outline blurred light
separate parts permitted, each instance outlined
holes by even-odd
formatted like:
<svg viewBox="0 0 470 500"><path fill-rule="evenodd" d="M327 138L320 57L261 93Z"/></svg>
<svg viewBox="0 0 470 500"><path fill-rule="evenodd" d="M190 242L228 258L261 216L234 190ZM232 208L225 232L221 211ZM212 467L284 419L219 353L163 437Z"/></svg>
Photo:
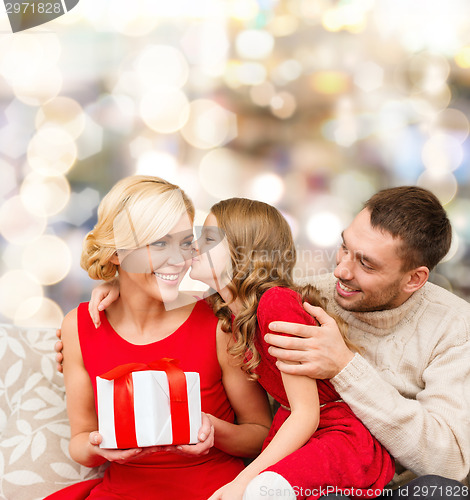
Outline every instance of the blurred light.
<svg viewBox="0 0 470 500"><path fill-rule="evenodd" d="M181 52L173 47L165 45L150 45L145 48L140 55L136 63L136 70L140 80L146 88L151 90L156 86L164 86L181 88L188 81L189 69L188 64L185 58Z"/></svg>
<svg viewBox="0 0 470 500"><path fill-rule="evenodd" d="M242 63L237 67L236 76L239 82L245 85L258 85L264 82L266 79L267 74L266 69L262 64L258 63Z"/></svg>
<svg viewBox="0 0 470 500"><path fill-rule="evenodd" d="M121 94L116 93L112 94L104 94L96 101L91 105L86 108L87 113L93 117L99 125L107 130L111 130L122 135L126 135L132 132L134 127L136 111L135 101L131 97Z"/></svg>
<svg viewBox="0 0 470 500"><path fill-rule="evenodd" d="M20 196L14 196L3 203L0 208L0 232L7 241L16 244L24 244L32 241L38 238L44 231L46 227L46 218L38 215L33 215L26 209L21 200Z"/></svg>
<svg viewBox="0 0 470 500"><path fill-rule="evenodd" d="M275 174L271 173L265 173L260 175L255 176L251 182L250 191L250 197L270 204L274 204L280 201L284 193L285 188L282 178Z"/></svg>
<svg viewBox="0 0 470 500"><path fill-rule="evenodd" d="M141 101L140 108L140 113L144 121L152 130L162 133L171 133L181 129L186 122L189 116L189 104L185 93L178 89L169 87L160 87L145 94Z"/></svg>
<svg viewBox="0 0 470 500"><path fill-rule="evenodd" d="M469 69L470 67L470 46L468 45L463 47L456 53L454 57L456 64L460 67L464 69Z"/></svg>
<svg viewBox="0 0 470 500"><path fill-rule="evenodd" d="M366 61L368 62L361 63L356 70L354 76L354 82L362 91L369 92L375 90L381 87L383 83L384 71L380 66L375 63L371 61Z"/></svg>
<svg viewBox="0 0 470 500"><path fill-rule="evenodd" d="M458 188L458 184L454 176L451 172L447 172L430 170L426 170L417 180L416 185L429 190L434 193L441 203L441 204L445 205L451 201L456 196Z"/></svg>
<svg viewBox="0 0 470 500"><path fill-rule="evenodd" d="M38 130L43 126L51 124L60 127L70 135L74 139L80 136L84 129L85 123L85 119L83 109L77 101L67 97L59 96L45 103L37 112L35 123Z"/></svg>
<svg viewBox="0 0 470 500"><path fill-rule="evenodd" d="M331 8L325 11L322 18L322 24L325 29L329 31L336 32L342 29L346 29L354 33L360 32L365 28L366 22L363 9L360 4L351 4L353 3Z"/></svg>
<svg viewBox="0 0 470 500"><path fill-rule="evenodd" d="M357 171L351 171L343 173L339 173L332 177L331 181L330 190L334 196L343 200L351 206L355 212L360 210L364 202L372 196L377 191L377 187L372 183L371 176L369 176Z"/></svg>
<svg viewBox="0 0 470 500"><path fill-rule="evenodd" d="M7 269L13 270L22 268L22 251L24 247L21 245L17 245L9 243L5 246L3 246L3 250L2 259Z"/></svg>
<svg viewBox="0 0 470 500"><path fill-rule="evenodd" d="M148 151L141 154L138 159L136 173L138 175L150 175L160 177L170 182L177 183L178 168L178 164L174 156L167 153L156 151Z"/></svg>
<svg viewBox="0 0 470 500"><path fill-rule="evenodd" d="M461 248L459 235L456 231L453 231L452 235L452 239L451 246L447 254L446 255L440 262L441 263L447 262L458 256L458 254L462 254L462 252L459 252L460 248ZM459 255L460 258L463 255Z"/></svg>
<svg viewBox="0 0 470 500"><path fill-rule="evenodd" d="M201 185L206 191L217 199L221 199L240 196L243 183L245 182L244 177L241 171L241 166L234 154L229 150L224 148L220 148L211 151L206 154L201 161L199 168L199 178Z"/></svg>
<svg viewBox="0 0 470 500"><path fill-rule="evenodd" d="M60 328L64 317L63 313L59 305L51 299L43 297L33 297L26 300L17 308L14 318L14 324L22 327L45 328Z"/></svg>
<svg viewBox="0 0 470 500"><path fill-rule="evenodd" d="M256 85L250 88L250 96L254 104L261 106L268 106L271 102L272 99L275 95L276 91L274 86L269 82L265 82L258 85Z"/></svg>
<svg viewBox="0 0 470 500"><path fill-rule="evenodd" d="M431 124L432 127L447 133L462 143L467 139L470 127L468 119L462 111L450 108L444 110L440 113L436 115Z"/></svg>
<svg viewBox="0 0 470 500"><path fill-rule="evenodd" d="M299 19L293 15L285 14L283 15L277 15L269 22L268 29L274 36L278 37L282 37L291 35L297 31L299 24Z"/></svg>
<svg viewBox="0 0 470 500"><path fill-rule="evenodd" d="M89 187L87 187L79 193L71 193L70 200L65 210L61 214L67 222L67 223L72 224L78 227L83 225L87 220L93 217L96 213L96 208L100 201L100 195L98 191Z"/></svg>
<svg viewBox="0 0 470 500"><path fill-rule="evenodd" d="M450 89L446 84L438 92L431 94L426 94L422 93L410 98L409 101L417 112L429 119L433 120L438 113L447 108L451 100L452 96Z"/></svg>
<svg viewBox="0 0 470 500"><path fill-rule="evenodd" d="M224 144L234 139L237 135L237 129L236 116L231 112L209 99L199 99L191 102L190 107L189 119L181 129L181 133L187 142L193 146L202 149L207 149L216 147Z"/></svg>
<svg viewBox="0 0 470 500"><path fill-rule="evenodd" d="M463 239L463 248L465 248L465 242L470 242L470 218L467 216L470 212L470 200L467 199L457 198L452 203L447 209L448 216L451 222L453 228Z"/></svg>
<svg viewBox="0 0 470 500"><path fill-rule="evenodd" d="M442 133L435 133L425 144L422 153L422 159L425 166L429 171L437 173L436 175L457 169L462 162L463 158L463 151L460 142L452 136Z"/></svg>
<svg viewBox="0 0 470 500"><path fill-rule="evenodd" d="M71 253L66 243L58 237L53 235L43 235L36 240L25 247L22 258L23 268L25 270L35 277L40 284L45 285L51 285L63 280L70 270L72 258Z"/></svg>
<svg viewBox="0 0 470 500"><path fill-rule="evenodd" d="M253 59L262 60L268 58L274 47L274 38L268 31L251 29L240 32L236 38L235 44L237 52L240 58L245 59Z"/></svg>
<svg viewBox="0 0 470 500"><path fill-rule="evenodd" d="M335 245L339 240L341 232L343 229L343 225L341 220L338 216L330 212L325 211L321 212L317 212L309 218L306 228L308 238L313 243L321 247L327 247Z"/></svg>
<svg viewBox="0 0 470 500"><path fill-rule="evenodd" d="M149 15L149 7L150 0L133 0L131 11L127 0L112 0L112 8L107 10L107 22L114 30L128 36L140 37L148 34L153 30L156 25L158 20L156 16Z"/></svg>
<svg viewBox="0 0 470 500"><path fill-rule="evenodd" d="M152 150L153 144L152 140L146 137L142 136L137 136L136 138L130 141L129 146L130 155L135 159L139 158L143 153L148 152Z"/></svg>
<svg viewBox="0 0 470 500"><path fill-rule="evenodd" d="M37 110L29 106L14 97L4 108L4 113L7 119L7 124L0 129L0 141L2 154L14 159L18 159L24 155L32 135L35 131L34 118ZM9 97L11 97L11 90L9 90Z"/></svg>
<svg viewBox="0 0 470 500"><path fill-rule="evenodd" d="M13 165L0 158L0 170L1 174L0 191L0 199L4 199L17 185L15 169Z"/></svg>
<svg viewBox="0 0 470 500"><path fill-rule="evenodd" d="M317 92L322 94L331 95L339 94L347 92L350 86L350 81L348 76L344 73L336 71L321 71L313 74L310 79L311 87Z"/></svg>
<svg viewBox="0 0 470 500"><path fill-rule="evenodd" d="M445 57L434 53L422 52L411 57L407 64L410 79L413 84L421 91L434 93L439 91L445 84L450 72L450 66Z"/></svg>
<svg viewBox="0 0 470 500"><path fill-rule="evenodd" d="M270 104L272 113L277 117L282 119L286 119L291 117L295 113L297 106L296 100L294 96L290 93L286 92L280 92L271 99Z"/></svg>
<svg viewBox="0 0 470 500"><path fill-rule="evenodd" d="M48 125L39 129L30 141L27 152L28 161L32 169L38 173L45 176L52 176L66 173L73 165L77 158L77 147L72 137L68 133L57 126Z"/></svg>
<svg viewBox="0 0 470 500"><path fill-rule="evenodd" d="M232 18L239 21L248 21L255 18L259 12L259 8L258 3L254 0L231 0L228 4L228 15Z"/></svg>
<svg viewBox="0 0 470 500"><path fill-rule="evenodd" d="M186 32L181 41L181 46L189 62L195 65L202 67L203 71L213 74L219 72L219 69L225 65L230 45L226 31L223 26L216 22L207 20L196 25L191 25Z"/></svg>
<svg viewBox="0 0 470 500"><path fill-rule="evenodd" d="M35 172L33 172L26 177L21 185L20 194L23 205L34 215L49 216L57 214L63 209L69 200L70 196L70 186L67 180L64 176L45 177Z"/></svg>
<svg viewBox="0 0 470 500"><path fill-rule="evenodd" d="M83 132L77 140L76 144L78 151L78 159L83 160L100 152L103 147L103 128L94 121L85 113L85 127Z"/></svg>
<svg viewBox="0 0 470 500"><path fill-rule="evenodd" d="M38 106L56 97L61 92L63 80L60 70L56 67L50 68L46 67L37 71L32 78L17 80L12 83L13 90L17 98L29 105Z"/></svg>
<svg viewBox="0 0 470 500"><path fill-rule="evenodd" d="M287 83L295 80L299 78L302 74L303 68L299 61L292 59L284 61L275 68L272 72L272 79L279 85L283 85Z"/></svg>
<svg viewBox="0 0 470 500"><path fill-rule="evenodd" d="M43 296L43 290L41 286L32 275L22 270L13 270L5 273L0 279L0 313L11 319L14 318L19 308L30 298ZM32 313L36 312L33 308Z"/></svg>

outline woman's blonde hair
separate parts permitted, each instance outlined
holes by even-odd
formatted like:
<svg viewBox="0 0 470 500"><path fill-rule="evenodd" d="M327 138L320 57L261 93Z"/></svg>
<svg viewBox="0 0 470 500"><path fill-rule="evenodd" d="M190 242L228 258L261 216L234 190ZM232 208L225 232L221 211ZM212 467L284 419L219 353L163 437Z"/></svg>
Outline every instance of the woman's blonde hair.
<svg viewBox="0 0 470 500"><path fill-rule="evenodd" d="M316 288L310 285L300 287L294 283L293 273L296 262L296 250L291 231L287 221L276 208L263 202L240 198L231 198L215 204L211 209L211 213L216 217L218 225L225 233L229 245L233 274L232 280L227 286L234 299L238 298L242 305L242 312L236 315L232 325L231 311L218 293L209 296L207 300L220 320L224 331L233 333L233 340L229 349L230 353L238 358L246 371L254 378L253 371L260 362L260 358L254 344L257 321L257 307L262 294L272 287L286 287L298 292L300 305L305 301L326 308L326 300L320 294ZM339 318L335 318L348 345L353 347L346 338L346 324ZM247 356L247 351L253 354Z"/></svg>
<svg viewBox="0 0 470 500"><path fill-rule="evenodd" d="M116 274L118 266L110 261L116 251L122 249L134 249L152 243L166 235L178 222L183 215L187 213L192 222L194 215L194 207L191 201L183 191L177 186L157 177L140 175L127 177L116 183L100 203L98 210L98 220L92 231L85 237L81 259L81 265L88 273L92 279L110 281Z"/></svg>

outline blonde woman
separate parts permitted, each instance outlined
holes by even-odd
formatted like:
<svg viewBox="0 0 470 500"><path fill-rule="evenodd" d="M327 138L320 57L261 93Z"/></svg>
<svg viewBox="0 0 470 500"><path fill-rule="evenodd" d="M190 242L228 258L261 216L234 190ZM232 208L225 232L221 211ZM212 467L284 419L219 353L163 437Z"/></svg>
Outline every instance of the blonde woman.
<svg viewBox="0 0 470 500"><path fill-rule="evenodd" d="M243 468L242 456L253 456L258 453L270 426L270 413L264 392L232 363L227 351L229 336L217 326L218 322L209 306L203 301L174 307L181 298L178 287L191 262L193 207L191 202L178 187L156 177L136 176L123 179L105 196L98 209L98 223L85 239L81 263L91 278L108 281L119 275L120 296L100 317L101 326L96 329L88 314L87 304L82 304L65 317L62 327L64 361L63 366L71 431L70 453L73 459L86 466L95 466L108 461L110 465L102 480L81 483L51 495L51 499L180 499L185 498L205 500L220 486L236 477ZM202 410L208 432L199 434L200 444L194 445L111 450L98 447L102 439L97 430L96 393L96 377L119 365L132 362L148 363L163 357L179 359L181 369L200 373Z"/></svg>

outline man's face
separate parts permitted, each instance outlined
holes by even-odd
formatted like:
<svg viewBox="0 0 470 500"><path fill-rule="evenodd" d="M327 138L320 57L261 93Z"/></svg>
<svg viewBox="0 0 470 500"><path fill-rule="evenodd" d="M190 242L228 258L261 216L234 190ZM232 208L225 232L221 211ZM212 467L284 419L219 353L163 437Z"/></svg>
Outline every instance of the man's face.
<svg viewBox="0 0 470 500"><path fill-rule="evenodd" d="M351 224L343 233L343 243L337 253L337 266L333 274L338 278L335 291L335 299L340 306L347 310L355 312L365 312L389 309L397 307L407 300L410 295L402 290L409 274L401 271L402 261L398 254L401 238L394 238L390 233L381 231L372 227L370 221L370 214L368 210L362 210L355 218Z"/></svg>

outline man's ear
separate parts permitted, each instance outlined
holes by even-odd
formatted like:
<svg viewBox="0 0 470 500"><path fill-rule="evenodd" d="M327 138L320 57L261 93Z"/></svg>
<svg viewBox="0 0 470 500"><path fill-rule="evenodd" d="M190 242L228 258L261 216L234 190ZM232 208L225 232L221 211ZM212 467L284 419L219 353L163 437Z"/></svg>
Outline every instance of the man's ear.
<svg viewBox="0 0 470 500"><path fill-rule="evenodd" d="M407 293L413 293L420 289L428 280L430 271L426 266L421 266L411 270L407 274L407 280L404 285L403 291Z"/></svg>

